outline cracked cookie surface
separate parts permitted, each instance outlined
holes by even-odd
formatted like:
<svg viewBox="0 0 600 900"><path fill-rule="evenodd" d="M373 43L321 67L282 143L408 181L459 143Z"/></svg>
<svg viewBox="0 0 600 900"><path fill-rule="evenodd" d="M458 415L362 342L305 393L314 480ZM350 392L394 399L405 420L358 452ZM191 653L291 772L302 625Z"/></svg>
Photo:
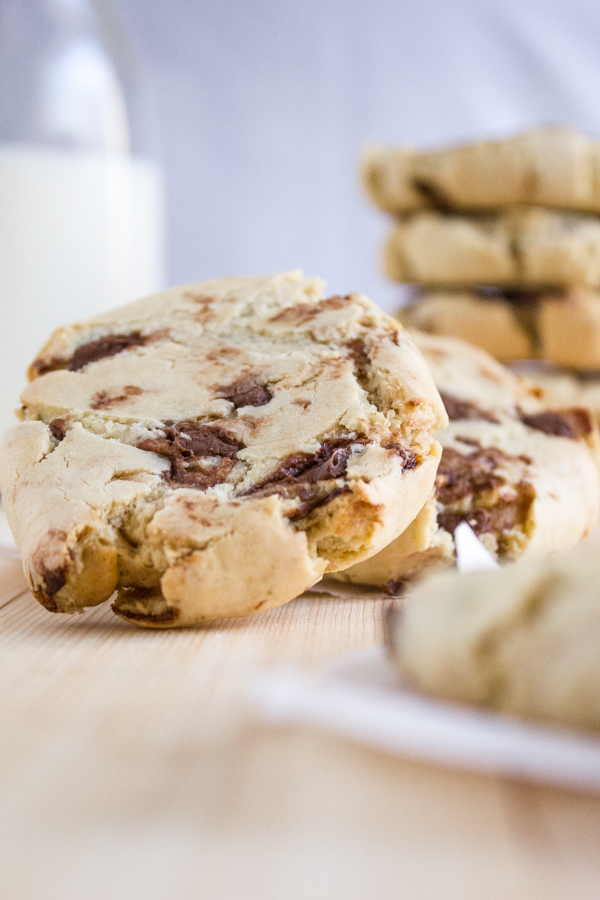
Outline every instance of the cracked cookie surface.
<svg viewBox="0 0 600 900"><path fill-rule="evenodd" d="M433 493L409 529L375 556L333 576L345 581L383 586L394 592L402 582L432 567L454 563L453 531L460 522L467 521L490 552L504 560L528 556L545 556L570 549L596 526L600 512L600 486L597 424L586 406L553 406L545 399L543 391L506 369L481 350L454 339L412 333L427 361L450 418L449 425L437 434L443 449Z"/></svg>
<svg viewBox="0 0 600 900"><path fill-rule="evenodd" d="M277 276L226 278L175 288L90 320L57 330L30 367L31 382L22 395L22 423L7 432L0 455L3 501L34 595L51 611L71 612L104 601L116 590L115 612L133 622L153 627L191 624L229 615L253 614L289 601L323 576L371 555L403 531L421 507L433 484L440 451L433 434L445 421L445 412L424 360L405 331L360 294L324 297L322 281L293 272Z"/></svg>

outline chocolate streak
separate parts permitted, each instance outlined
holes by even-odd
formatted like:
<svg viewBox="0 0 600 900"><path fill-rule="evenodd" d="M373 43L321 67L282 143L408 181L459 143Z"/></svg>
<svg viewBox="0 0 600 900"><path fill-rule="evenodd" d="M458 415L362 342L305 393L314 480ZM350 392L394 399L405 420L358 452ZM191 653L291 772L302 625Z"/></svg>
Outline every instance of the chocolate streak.
<svg viewBox="0 0 600 900"><path fill-rule="evenodd" d="M593 430L593 422L591 412L585 407L576 407L560 410L549 410L533 415L527 415L521 414L521 421L527 426L550 435L561 436L572 439L577 439L589 435Z"/></svg>
<svg viewBox="0 0 600 900"><path fill-rule="evenodd" d="M510 457L498 448L487 448L477 449L468 454L463 454L452 448L445 447L443 451L435 482L437 499L444 505L455 503L470 495L489 491L506 484L506 479L495 470Z"/></svg>
<svg viewBox="0 0 600 900"><path fill-rule="evenodd" d="M172 624L178 617L178 613L175 609L169 608L159 613L145 613L122 609L114 604L111 608L124 618L133 622L141 622L153 624Z"/></svg>
<svg viewBox="0 0 600 900"><path fill-rule="evenodd" d="M531 461L526 457L513 457L498 448L479 448L468 454L462 454L452 448L444 448L435 484L437 500L445 505L453 504L467 497L485 493L507 484L507 479L497 472L497 468L504 463L518 460L526 464ZM477 534L492 532L499 533L511 529L524 522L533 497L532 486L525 482L520 482L517 486L519 496L512 500L502 500L494 506L487 508L482 507L460 512L439 512L437 518L438 524L452 534L459 523L466 521Z"/></svg>
<svg viewBox="0 0 600 900"><path fill-rule="evenodd" d="M320 494L307 485L299 485L290 490L290 496L294 499L298 499L302 501L300 505L287 515L290 520L300 519L305 517L316 508L327 505L339 496L350 493L350 488L346 485L334 489L324 494Z"/></svg>
<svg viewBox="0 0 600 900"><path fill-rule="evenodd" d="M441 211L450 211L453 205L450 198L442 191L438 185L434 185L422 178L413 178L412 183L414 188L425 200L430 206Z"/></svg>
<svg viewBox="0 0 600 900"><path fill-rule="evenodd" d="M36 592L36 596L48 610L53 612L57 610L57 603L51 598L62 589L66 583L67 565L52 570L47 568L43 563L38 565L39 573L43 580L43 587L39 587Z"/></svg>
<svg viewBox="0 0 600 900"><path fill-rule="evenodd" d="M351 301L352 295L341 296L334 295L320 300L312 304L297 304L285 308L270 318L269 322L280 323L290 325L304 325L324 312L340 309L347 305Z"/></svg>
<svg viewBox="0 0 600 900"><path fill-rule="evenodd" d="M60 369L67 369L71 371L77 371L89 364L118 354L133 347L144 346L157 338L159 334L142 335L139 330L125 335L109 335L87 343L78 348L70 359L54 358L48 361L41 359L36 360L32 367L39 376Z"/></svg>
<svg viewBox="0 0 600 900"><path fill-rule="evenodd" d="M172 607L168 607L161 594L160 589L154 588L128 587L122 587L119 592L119 596L116 603L111 608L119 615L129 621L159 626L174 624L179 616L179 611ZM140 611L135 608L135 604L147 605L149 611Z"/></svg>
<svg viewBox="0 0 600 900"><path fill-rule="evenodd" d="M76 371L93 362L116 355L133 347L146 346L151 336L145 336L137 331L126 335L110 335L83 345L77 349L67 364L67 368L71 371Z"/></svg>
<svg viewBox="0 0 600 900"><path fill-rule="evenodd" d="M217 392L217 396L221 398L226 399L233 403L235 409L246 406L250 406L257 407L265 405L272 399L272 395L268 388L258 383L254 378L248 376L239 380L229 385L218 388Z"/></svg>
<svg viewBox="0 0 600 900"><path fill-rule="evenodd" d="M35 585L32 592L38 601L50 612L58 612L58 604L53 598L66 584L69 565L69 560L65 559L58 565L49 566L46 561L54 557L54 550L61 547L65 543L67 536L65 532L57 529L50 529L39 546L33 557L33 568L41 578L41 582Z"/></svg>
<svg viewBox="0 0 600 900"><path fill-rule="evenodd" d="M459 399L451 395L444 392L439 393L449 418L451 421L462 420L482 420L499 425L499 419L492 413L482 409L473 401Z"/></svg>
<svg viewBox="0 0 600 900"><path fill-rule="evenodd" d="M438 513L438 524L452 535L458 525L466 521L477 535L492 532L498 533L511 529L517 524L523 521L522 510L522 504L517 501L510 501L489 509L479 508L467 513Z"/></svg>
<svg viewBox="0 0 600 900"><path fill-rule="evenodd" d="M59 442L63 440L67 431L68 421L63 418L54 418L49 424L49 429L54 439Z"/></svg>
<svg viewBox="0 0 600 900"><path fill-rule="evenodd" d="M324 441L318 451L311 454L307 453L299 453L288 456L280 465L276 471L266 479L249 489L248 494L257 492L274 493L286 488L300 483L313 484L323 480L327 480L340 477L346 472L348 459L351 454L351 444L362 442L355 439L342 438Z"/></svg>
<svg viewBox="0 0 600 900"><path fill-rule="evenodd" d="M91 408L96 410L107 409L117 404L127 402L133 396L138 396L144 393L140 387L133 385L125 385L121 394L111 396L108 392L103 390L96 393L92 399L91 404Z"/></svg>
<svg viewBox="0 0 600 900"><path fill-rule="evenodd" d="M356 375L359 380L365 379L368 374L370 365L370 359L368 350L364 340L361 338L355 338L347 341L346 346L353 361Z"/></svg>
<svg viewBox="0 0 600 900"><path fill-rule="evenodd" d="M328 503L341 494L349 492L348 486L339 487L325 494L315 488L317 483L338 478L345 474L352 444L363 442L356 439L341 438L334 440L324 441L319 450L312 454L299 453L288 456L273 474L247 491L245 495L256 494L263 496L277 494L286 499L302 501L300 505L289 514L291 519L302 518L317 507Z"/></svg>
<svg viewBox="0 0 600 900"><path fill-rule="evenodd" d="M318 491L315 487L322 482L342 477L346 472L352 444L366 444L366 439L348 438L340 438L324 441L318 451L311 454L299 453L288 456L273 474L247 491L245 495L256 494L263 496L277 494L288 499L299 499L303 504L291 513L290 518L297 518L307 515L312 509L330 502L340 494L349 492L349 487L345 485L325 494ZM416 455L395 442L387 442L381 446L396 453L403 460L403 469L413 469L417 463Z"/></svg>
<svg viewBox="0 0 600 900"><path fill-rule="evenodd" d="M186 487L204 490L224 481L229 473L234 468L237 454L245 445L234 436L221 427L190 422L174 423L168 420L164 425L164 437L146 439L136 445L141 449L157 453L168 458L170 462L170 472L166 473L166 480ZM197 463L208 458L219 460L212 468L204 470Z"/></svg>
<svg viewBox="0 0 600 900"><path fill-rule="evenodd" d="M525 289L513 289L501 288L493 286L481 286L475 289L475 293L483 299L499 299L504 300L515 306L524 306L537 303L539 299L539 293Z"/></svg>

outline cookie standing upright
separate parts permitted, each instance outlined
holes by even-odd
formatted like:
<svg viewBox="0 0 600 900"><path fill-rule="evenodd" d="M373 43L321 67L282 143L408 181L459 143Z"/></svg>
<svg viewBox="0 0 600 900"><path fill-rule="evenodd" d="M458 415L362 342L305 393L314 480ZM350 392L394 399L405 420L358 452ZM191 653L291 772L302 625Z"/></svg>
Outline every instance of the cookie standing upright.
<svg viewBox="0 0 600 900"><path fill-rule="evenodd" d="M321 577L378 551L409 524L431 490L440 453L434 434L446 417L427 366L407 333L362 295L324 297L322 282L294 272L272 277L226 278L177 288L54 333L31 367L32 382L21 397L23 422L6 435L0 457L3 502L34 594L49 610L70 612L104 601L117 589L114 611L131 621L154 627L189 624L228 615L250 614L286 603Z"/></svg>
<svg viewBox="0 0 600 900"><path fill-rule="evenodd" d="M432 495L408 530L373 557L334 576L344 581L391 587L432 567L453 564L455 554L452 534L459 523L466 520L490 552L505 560L529 556L545 556L570 549L594 528L600 514L600 479L597 425L586 407L553 407L544 399L543 392L508 370L482 351L458 340L413 334L429 364L447 409L451 423L437 435L444 449Z"/></svg>

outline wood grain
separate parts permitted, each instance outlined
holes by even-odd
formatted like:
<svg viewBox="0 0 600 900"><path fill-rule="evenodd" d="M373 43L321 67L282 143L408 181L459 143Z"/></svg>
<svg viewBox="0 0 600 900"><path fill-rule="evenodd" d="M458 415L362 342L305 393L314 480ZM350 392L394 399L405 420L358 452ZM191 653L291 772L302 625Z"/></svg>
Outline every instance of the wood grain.
<svg viewBox="0 0 600 900"><path fill-rule="evenodd" d="M384 599L374 594L343 599L316 594L252 619L223 621L204 628L165 632L138 631L102 607L74 617L50 615L25 591L17 562L1 561L0 572L0 896L9 900L203 900L321 900L397 900L591 899L600 896L600 803L595 799L406 762L308 729L266 727L256 720L243 688L259 668L283 660L309 662L379 642Z"/></svg>

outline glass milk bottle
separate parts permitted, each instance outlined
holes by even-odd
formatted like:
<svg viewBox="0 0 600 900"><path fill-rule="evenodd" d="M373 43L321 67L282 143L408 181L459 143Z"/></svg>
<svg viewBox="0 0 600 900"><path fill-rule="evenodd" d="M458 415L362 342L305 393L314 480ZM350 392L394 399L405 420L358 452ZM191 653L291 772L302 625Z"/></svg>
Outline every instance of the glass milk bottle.
<svg viewBox="0 0 600 900"><path fill-rule="evenodd" d="M2 0L0 7L0 432L13 423L19 395L26 383L25 370L54 328L152 292L163 287L163 245L160 180L156 166L145 155L132 79L134 75L123 34L117 31L108 0Z"/></svg>

